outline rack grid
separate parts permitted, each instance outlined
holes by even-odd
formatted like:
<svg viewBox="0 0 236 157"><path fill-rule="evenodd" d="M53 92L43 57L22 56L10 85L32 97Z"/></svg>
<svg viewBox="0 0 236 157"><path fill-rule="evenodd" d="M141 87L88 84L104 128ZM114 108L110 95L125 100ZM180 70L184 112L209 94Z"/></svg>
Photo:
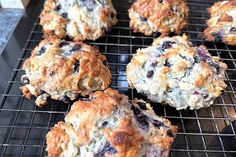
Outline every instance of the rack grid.
<svg viewBox="0 0 236 157"><path fill-rule="evenodd" d="M216 1L210 0L187 0L190 8L189 27L184 32L189 38L194 45L204 44L209 50L212 55L219 56L228 66L226 77L227 88L224 94L217 99L213 105L208 108L193 111L187 110L176 111L173 107L152 103L157 114L166 118L179 127L179 131L171 150L170 156L177 157L196 157L200 156L205 157L236 157L236 74L236 48L220 43L203 42L198 36L206 27L205 22L209 16L206 9ZM30 100L24 98L19 88L21 86L20 77L24 72L21 68L25 59L29 57L32 50L43 38L38 18L34 25L20 57L10 79L7 83L7 86L0 102L0 156L31 156L46 156L45 135L55 123L63 119L70 108L71 104L67 105L57 101L50 100L48 105L42 108L37 107L34 103L34 99ZM131 100L136 97L146 99L128 86L125 73L126 67L132 56L138 48L147 47L152 43L154 37L149 37L139 33L133 33L129 26L129 20L127 10L133 1L122 0L118 0L113 2L117 10L119 23L113 27L111 32L107 34L102 38L95 41L88 41L88 43L97 46L104 55L106 55L110 69L112 73L112 82L111 87L117 89L122 93L127 94Z"/></svg>

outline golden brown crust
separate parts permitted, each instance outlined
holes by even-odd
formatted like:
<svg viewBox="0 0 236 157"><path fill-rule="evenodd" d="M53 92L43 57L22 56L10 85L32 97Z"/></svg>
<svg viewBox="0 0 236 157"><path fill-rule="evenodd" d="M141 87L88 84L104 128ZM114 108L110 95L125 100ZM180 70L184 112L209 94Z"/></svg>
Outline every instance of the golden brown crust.
<svg viewBox="0 0 236 157"><path fill-rule="evenodd" d="M167 157L171 144L173 141L177 131L177 127L172 125L167 119L157 117L152 109L151 110L150 104L147 104L147 110L140 110L137 103L144 103L145 106L147 102L136 100L132 101L132 105L128 100L128 97L119 93L115 90L109 88L103 92L99 91L91 94L89 100L85 101L78 101L73 104L70 111L65 118L65 123L60 122L47 134L47 146L48 154L52 155L55 154L59 156L68 157L68 153L72 153L71 157L79 156L95 156L118 157L141 157L146 154L155 155L158 154L151 154L158 152L161 157ZM146 115L147 119L143 119L148 125L147 130L139 127L139 122L136 120L138 115L137 110ZM62 143L62 139L65 139L65 147L61 147ZM156 124L162 124L159 126L154 126L153 122L155 118ZM61 125L67 125L67 128L62 128ZM69 134L68 130L72 125L72 129ZM68 145L69 145L74 149L69 149ZM67 141L68 134L70 138L68 143L68 139ZM75 146L79 151L75 150ZM77 151L77 154L72 154ZM54 135L55 139L52 139ZM49 152L54 151L56 152Z"/></svg>
<svg viewBox="0 0 236 157"><path fill-rule="evenodd" d="M183 37L179 36L159 38L155 39L152 45L147 48L137 50L137 54L135 54L131 61L127 66L127 79L131 87L137 89L137 91L143 93L149 97L152 101L168 103L178 109L184 109L189 106L192 109L206 107L212 104L214 99L219 96L226 87L227 86L224 81L225 77L225 73L227 66L225 63L221 62L219 57L211 56L206 47L205 46L193 47L185 34Z"/></svg>
<svg viewBox="0 0 236 157"><path fill-rule="evenodd" d="M215 3L212 7L208 8L208 11L211 16L211 18L206 22L208 27L204 30L204 36L205 40L210 41L223 42L229 45L236 45L236 0L233 0L229 1L223 1Z"/></svg>
<svg viewBox="0 0 236 157"><path fill-rule="evenodd" d="M47 38L64 38L69 37L75 41L90 40L95 40L101 36L107 31L111 28L111 26L117 23L116 15L116 11L114 9L110 0L103 0L103 3L96 0L92 2L74 1L65 1L65 2L57 0L45 0L44 8L40 16L40 24L43 28L44 36Z"/></svg>
<svg viewBox="0 0 236 157"><path fill-rule="evenodd" d="M98 90L102 90L106 89L109 85L111 80L111 75L109 69L102 63L106 61L105 56L101 55L96 47L93 47L83 43L79 42L71 42L61 41L57 39L48 39L40 42L39 46L34 49L30 58L27 59L24 63L23 68L26 72L26 76L30 79L29 80L30 85L36 88L44 91L49 94L52 98L57 100L61 98L65 95L71 99L71 100L75 99L78 94L87 95L93 91ZM25 88L21 88L25 96L27 94ZM63 47L63 42L67 43ZM37 96L40 94L32 94ZM42 52L44 54L38 54ZM77 48L77 50L72 50Z"/></svg>
<svg viewBox="0 0 236 157"><path fill-rule="evenodd" d="M66 124L63 122L58 122L51 130L47 135L47 146L48 144L47 150L49 153L48 152L48 157L59 157L60 155L63 151L68 145L70 138L66 130L70 129L71 126Z"/></svg>
<svg viewBox="0 0 236 157"><path fill-rule="evenodd" d="M144 35L151 35L151 34L156 32L160 32L162 36L167 36L170 32L174 32L178 34L179 34L181 30L187 26L188 22L188 8L184 0L166 0L161 2L161 3L157 0L137 0L137 1L133 3L133 4L129 10L129 15L131 19L130 23L130 27L136 32L142 32L146 34ZM150 20L149 21L154 24L155 28L153 28L151 25L149 30L146 26L141 26L137 20L139 20L139 18L138 18L133 14L134 12L139 14L140 17L141 15L141 19L145 19L144 21ZM154 29L153 30L150 31L150 29Z"/></svg>

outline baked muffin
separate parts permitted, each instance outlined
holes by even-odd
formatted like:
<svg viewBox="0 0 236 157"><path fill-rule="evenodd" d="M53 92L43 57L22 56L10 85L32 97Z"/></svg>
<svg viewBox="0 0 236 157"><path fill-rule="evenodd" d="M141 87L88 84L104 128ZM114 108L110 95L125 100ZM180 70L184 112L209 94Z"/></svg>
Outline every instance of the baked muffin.
<svg viewBox="0 0 236 157"><path fill-rule="evenodd" d="M212 7L208 9L208 11L211 17L210 18L207 22L207 24L208 28L206 30L205 28L204 34L205 40L210 41L223 42L229 45L236 45L236 0L233 0L229 1L223 1L215 3Z"/></svg>
<svg viewBox="0 0 236 157"><path fill-rule="evenodd" d="M221 62L219 57L211 56L205 46L193 47L185 35L183 37L179 36L159 38L155 39L152 45L147 48L137 50L137 52L133 57L131 61L127 66L127 79L131 88L136 88L138 92L145 94L150 100L161 103L167 103L178 110L187 108L196 109L209 106L213 103L214 99L221 94L226 86L224 82L225 76L225 71L227 67L226 63Z"/></svg>
<svg viewBox="0 0 236 157"><path fill-rule="evenodd" d="M66 102L70 100L73 100L79 95L85 96L96 90L102 90L106 89L109 85L111 81L111 75L109 70L106 65L106 57L100 54L97 48L91 46L83 43L77 42L70 42L62 40L54 39L40 41L42 42L38 45L32 52L31 56L24 62L23 69L27 74L22 76L22 82L26 84L21 88L24 96L30 99L31 95L37 96L36 103L39 107L47 103L47 99L49 96L53 99L58 100L62 100Z"/></svg>
<svg viewBox="0 0 236 157"><path fill-rule="evenodd" d="M187 26L188 24L188 7L185 1L186 0L136 0L132 5L130 9L128 10L130 19L130 26L134 31L135 32L141 32L145 34L146 35L150 35L154 34L161 33L161 36L166 36L171 32L173 32L179 34L181 30Z"/></svg>
<svg viewBox="0 0 236 157"><path fill-rule="evenodd" d="M157 157L167 157L172 143L177 131L177 127L172 125L167 119L156 116L150 105L142 101L134 100L131 105L129 102L127 96L119 94L118 91L109 88L103 92L99 91L91 95L90 99L86 101L78 101L74 103L65 118L65 122L60 122L53 127L46 137L47 145L48 157L77 157L75 156L84 157L141 157L145 156L150 157L156 156Z"/></svg>
<svg viewBox="0 0 236 157"><path fill-rule="evenodd" d="M62 38L69 37L75 41L88 40L95 40L103 35L111 29L111 26L116 24L117 22L116 16L116 12L112 4L111 0L46 0L44 5L44 9L40 16L40 23L43 27L43 31L46 37L53 37Z"/></svg>

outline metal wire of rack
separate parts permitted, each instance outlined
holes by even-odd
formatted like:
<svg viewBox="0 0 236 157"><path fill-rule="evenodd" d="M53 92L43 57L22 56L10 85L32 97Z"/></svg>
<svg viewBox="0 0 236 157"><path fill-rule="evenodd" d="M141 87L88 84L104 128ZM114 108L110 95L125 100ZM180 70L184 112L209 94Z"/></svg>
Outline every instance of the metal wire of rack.
<svg viewBox="0 0 236 157"><path fill-rule="evenodd" d="M189 27L185 32L189 37L191 42L195 45L205 44L212 55L220 56L228 66L226 77L227 89L223 95L219 97L211 107L192 111L187 110L177 111L171 107L153 103L156 113L169 119L174 124L179 126L179 131L171 150L170 156L179 157L196 157L201 156L212 157L232 157L236 156L236 69L236 51L235 47L228 46L222 43L218 43L204 42L197 38L198 34L203 31L206 26L204 21L209 17L206 8L212 5L216 1L194 0L187 0L190 8ZM1 157L6 156L46 156L45 135L54 124L63 119L72 104L66 105L61 102L50 100L49 104L42 108L39 108L34 105L34 100L28 100L23 97L19 87L21 86L20 77L24 72L21 68L23 61L29 56L31 51L39 42L42 38L41 28L38 23L38 18L34 25L20 57L10 79L7 83L7 86L0 102L0 153ZM99 40L87 42L93 45L98 46L101 52L106 55L112 74L112 83L111 87L117 89L121 92L128 95L131 100L135 97L146 99L134 90L129 88L125 74L126 66L129 61L138 48L146 47L150 45L154 37L148 37L139 33L135 33L128 27L129 23L127 8L131 5L131 1L119 0L114 2L118 13L119 24L113 27L112 31Z"/></svg>

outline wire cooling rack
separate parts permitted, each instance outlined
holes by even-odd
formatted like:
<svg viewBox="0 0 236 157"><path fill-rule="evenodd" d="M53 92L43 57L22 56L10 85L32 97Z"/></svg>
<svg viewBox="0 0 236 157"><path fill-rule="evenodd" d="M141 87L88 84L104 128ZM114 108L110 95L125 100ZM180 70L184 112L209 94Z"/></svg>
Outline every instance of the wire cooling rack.
<svg viewBox="0 0 236 157"><path fill-rule="evenodd" d="M187 110L177 111L171 107L153 103L156 113L169 119L174 124L179 126L179 131L171 150L170 156L177 157L223 157L236 157L236 88L236 48L220 43L203 42L197 38L198 34L203 31L206 26L204 21L209 17L206 8L212 5L215 1L205 0L187 0L190 7L189 27L185 32L189 37L191 42L195 45L205 44L212 55L220 56L224 62L226 62L228 66L226 77L227 89L223 95L219 97L211 107L192 111ZM20 76L24 73L21 68L23 61L29 56L31 51L39 42L42 38L41 28L38 23L38 18L33 27L31 32L16 66L9 81L7 82L7 86L0 103L0 153L1 157L6 156L27 156L31 157L36 156L46 156L45 135L54 124L63 119L65 115L70 108L71 104L67 105L56 101L50 100L49 104L42 108L39 108L34 105L34 100L28 100L22 97L22 94L19 88L22 85L20 81ZM126 66L129 61L138 48L147 47L152 43L153 37L148 37L138 33L133 33L128 26L129 22L127 11L128 7L131 5L131 1L122 0L118 0L113 2L118 12L119 23L105 37L93 42L87 42L93 45L98 46L101 52L106 55L112 74L112 87L129 96L130 100L136 97L145 99L134 90L130 89L127 84L125 72Z"/></svg>

